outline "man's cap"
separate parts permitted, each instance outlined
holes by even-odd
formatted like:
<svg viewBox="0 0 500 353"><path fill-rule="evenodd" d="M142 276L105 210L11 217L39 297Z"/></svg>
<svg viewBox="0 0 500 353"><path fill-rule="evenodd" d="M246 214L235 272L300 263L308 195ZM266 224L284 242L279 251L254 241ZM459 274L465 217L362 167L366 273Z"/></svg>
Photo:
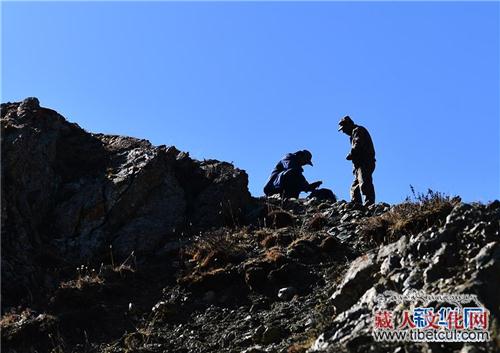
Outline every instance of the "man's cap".
<svg viewBox="0 0 500 353"><path fill-rule="evenodd" d="M312 159L312 155L310 151L306 150L303 150L299 152L305 157L306 163L307 164L313 166Z"/></svg>
<svg viewBox="0 0 500 353"><path fill-rule="evenodd" d="M344 126L353 126L354 124L353 120L349 117L351 116L346 115L340 120L338 124L339 124L338 131L341 131Z"/></svg>

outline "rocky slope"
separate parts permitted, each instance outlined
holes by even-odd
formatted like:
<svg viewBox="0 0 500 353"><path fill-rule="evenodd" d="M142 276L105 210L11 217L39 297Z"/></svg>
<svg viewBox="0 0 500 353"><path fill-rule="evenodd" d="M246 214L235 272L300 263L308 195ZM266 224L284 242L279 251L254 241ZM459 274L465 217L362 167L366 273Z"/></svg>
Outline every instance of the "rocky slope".
<svg viewBox="0 0 500 353"><path fill-rule="evenodd" d="M216 161L196 161L173 147L155 147L145 140L88 133L50 109L40 108L36 99L2 105L2 349L6 352L432 352L499 352L500 278L500 202L469 204L432 192L399 205L378 204L365 209L343 201L313 199L305 200L251 199L247 189L247 174L229 164ZM389 290L400 294L420 290L429 294L475 294L491 312L491 342L473 344L455 343L375 343L372 334L373 318L378 296ZM397 309L398 303L387 302L385 308Z"/></svg>

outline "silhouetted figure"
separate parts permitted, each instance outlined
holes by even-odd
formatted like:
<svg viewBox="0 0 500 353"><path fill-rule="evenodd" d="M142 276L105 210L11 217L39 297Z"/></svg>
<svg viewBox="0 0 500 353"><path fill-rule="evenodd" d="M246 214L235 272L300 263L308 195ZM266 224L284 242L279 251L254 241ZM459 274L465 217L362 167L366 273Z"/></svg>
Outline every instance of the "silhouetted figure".
<svg viewBox="0 0 500 353"><path fill-rule="evenodd" d="M361 204L362 200L361 193L365 198L364 206L375 204L375 192L373 184L372 175L375 169L375 152L372 140L366 128L355 124L349 116L346 116L340 120L338 130L350 136L351 148L350 152L345 159L353 161L353 173L355 178L350 191L351 201L355 203Z"/></svg>
<svg viewBox="0 0 500 353"><path fill-rule="evenodd" d="M309 184L303 175L303 166L307 164L312 166L312 155L307 149L293 153L289 153L280 161L278 163L272 172L264 188L264 192L267 197L276 194L280 194L286 198L298 198L301 191L302 192L309 192L317 188L323 182L319 181Z"/></svg>

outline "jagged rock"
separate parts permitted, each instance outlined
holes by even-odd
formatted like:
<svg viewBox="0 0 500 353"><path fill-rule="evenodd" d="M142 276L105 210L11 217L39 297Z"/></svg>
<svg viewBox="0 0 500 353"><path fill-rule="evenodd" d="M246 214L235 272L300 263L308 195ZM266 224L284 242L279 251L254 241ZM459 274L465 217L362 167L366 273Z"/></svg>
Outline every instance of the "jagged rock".
<svg viewBox="0 0 500 353"><path fill-rule="evenodd" d="M32 111L36 110L40 108L40 104L38 99L35 97L29 97L25 99L19 105L17 109L17 114L20 115L26 114L28 111Z"/></svg>
<svg viewBox="0 0 500 353"><path fill-rule="evenodd" d="M485 245L474 259L476 263L476 271L473 272L470 279L463 285L459 287L461 292L466 293L472 292L479 295L488 309L492 311L496 316L500 315L500 304L498 298L498 293L500 290L500 281L491 279L497 278L500 271L500 243L496 242L492 242Z"/></svg>
<svg viewBox="0 0 500 353"><path fill-rule="evenodd" d="M373 276L376 271L378 271L380 265L376 261L376 254L370 253L359 257L353 262L345 275L340 287L331 297L332 304L336 307L338 314L344 311L355 303L367 289L373 285L376 279Z"/></svg>
<svg viewBox="0 0 500 353"><path fill-rule="evenodd" d="M358 351L357 347L363 347L363 344L372 342L371 333L371 324L369 310L363 306L356 306L336 317L332 324L332 327L326 332L320 335L308 352L332 352L339 351L343 347L349 347L347 351Z"/></svg>
<svg viewBox="0 0 500 353"><path fill-rule="evenodd" d="M414 289L421 288L423 284L423 276L422 272L418 269L412 269L410 273L406 279L403 284L403 288L406 290L410 289Z"/></svg>
<svg viewBox="0 0 500 353"><path fill-rule="evenodd" d="M401 267L401 258L400 256L391 254L392 255L387 256L383 262L382 263L380 269L380 273L384 275L388 275L393 269Z"/></svg>
<svg viewBox="0 0 500 353"><path fill-rule="evenodd" d="M479 269L484 269L490 267L496 267L500 266L500 243L496 242L492 242L485 245L480 251L474 259L476 263L476 267Z"/></svg>
<svg viewBox="0 0 500 353"><path fill-rule="evenodd" d="M70 123L52 109L40 108L37 98L30 98L20 103L2 104L2 204L8 206L2 210L2 248L3 304L12 303L14 299L27 296L29 291L35 293L51 280L40 281L47 269L81 263L124 259L133 252L140 258L151 255L162 245L176 239L183 232L240 223L251 198L247 188L248 179L245 172L235 168L231 164L212 160L199 163L172 147L154 147L148 141L126 137L88 133L75 124Z"/></svg>
<svg viewBox="0 0 500 353"><path fill-rule="evenodd" d="M457 263L457 258L455 254L455 250L451 246L444 242L441 247L435 254L431 264L423 273L425 282L428 283L447 276L450 275L448 268L453 266Z"/></svg>
<svg viewBox="0 0 500 353"><path fill-rule="evenodd" d="M296 289L293 287L284 287L286 288L281 288L278 292L277 297L282 300L287 301L292 299L296 292Z"/></svg>
<svg viewBox="0 0 500 353"><path fill-rule="evenodd" d="M403 236L397 241L381 247L380 248L377 255L377 260L378 262L382 261L387 257L391 255L396 255L403 256L405 253L407 245L407 236Z"/></svg>

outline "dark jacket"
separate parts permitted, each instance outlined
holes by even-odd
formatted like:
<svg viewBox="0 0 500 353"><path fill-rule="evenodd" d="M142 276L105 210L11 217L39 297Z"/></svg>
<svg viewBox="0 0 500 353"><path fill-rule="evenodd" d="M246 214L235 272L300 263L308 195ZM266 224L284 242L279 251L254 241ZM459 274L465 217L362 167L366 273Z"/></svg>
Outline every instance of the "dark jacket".
<svg viewBox="0 0 500 353"><path fill-rule="evenodd" d="M350 155L354 166L356 166L374 163L376 159L375 158L375 152L372 140L370 135L366 128L362 126L356 125L352 132L350 139L351 143L351 148Z"/></svg>
<svg viewBox="0 0 500 353"><path fill-rule="evenodd" d="M310 186L303 175L302 176L303 170L301 163L300 165L299 158L297 153L289 153L283 157L283 159L278 162L271 174L264 188L264 193L268 196L278 193L282 192L284 187L287 187L283 183L283 177L285 174L292 173L294 174L294 188L297 188L301 191L309 191Z"/></svg>

